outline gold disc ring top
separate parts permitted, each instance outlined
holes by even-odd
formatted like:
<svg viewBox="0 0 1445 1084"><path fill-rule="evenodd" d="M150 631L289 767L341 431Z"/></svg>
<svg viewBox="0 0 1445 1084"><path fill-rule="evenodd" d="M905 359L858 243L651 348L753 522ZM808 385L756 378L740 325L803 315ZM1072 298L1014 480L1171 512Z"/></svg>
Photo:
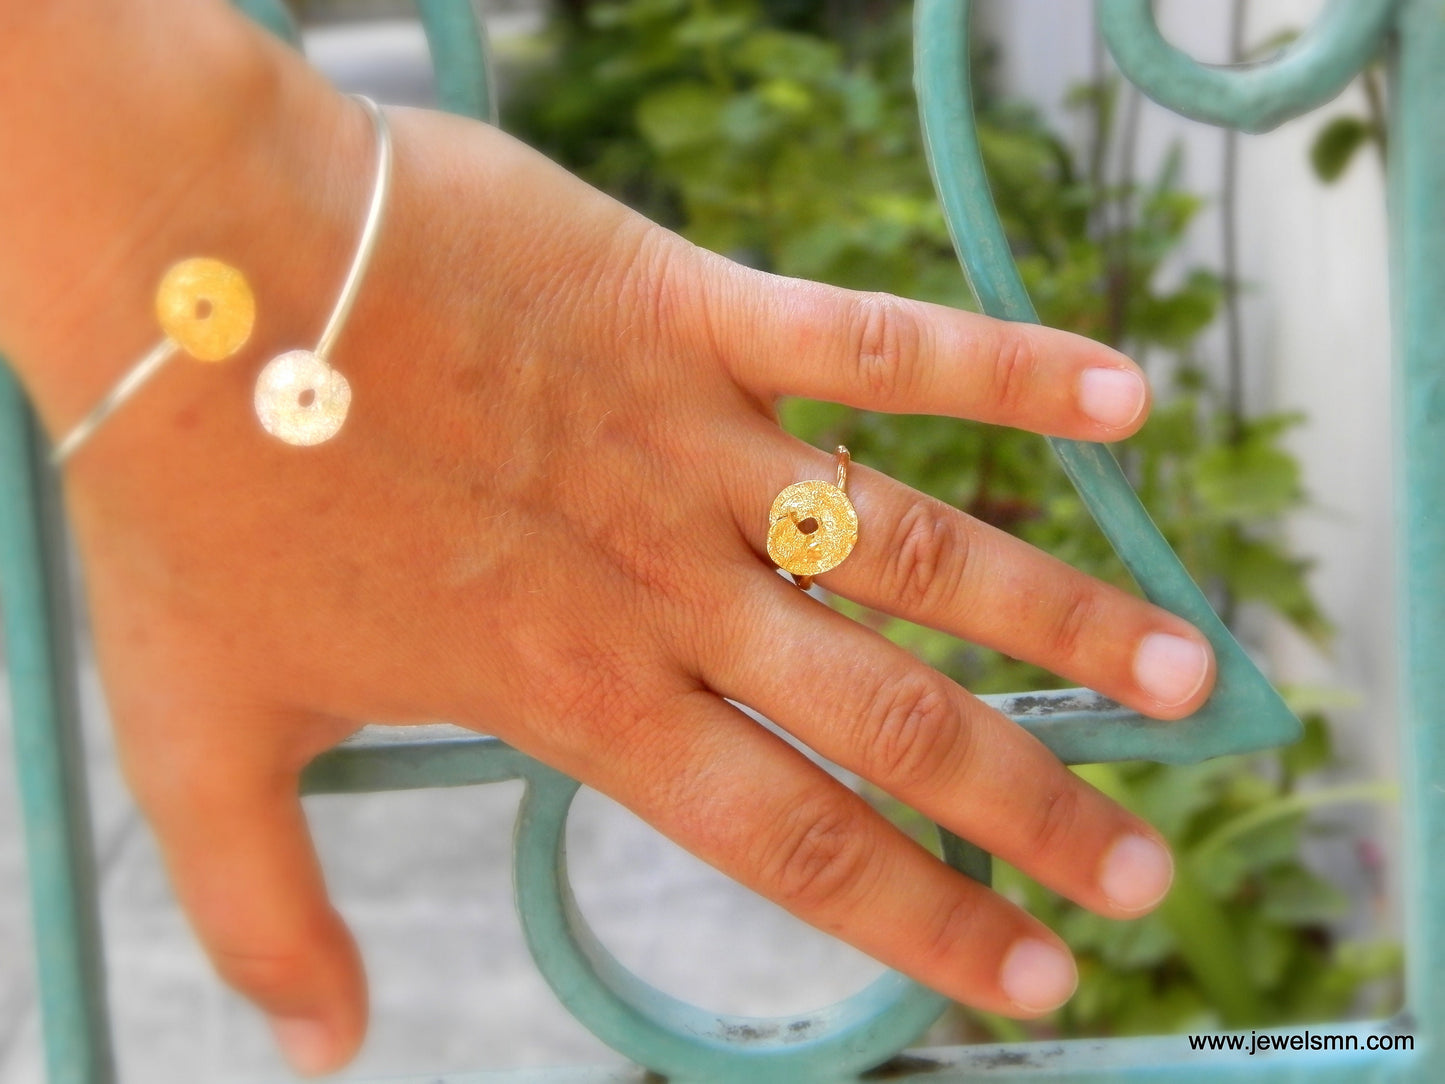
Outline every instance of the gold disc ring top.
<svg viewBox="0 0 1445 1084"><path fill-rule="evenodd" d="M767 551L774 563L794 576L799 588L808 589L813 577L837 567L852 551L858 539L858 520L856 511L846 494L847 473L850 459L847 449L840 445L837 450L837 485L818 480L801 481L787 487L777 495L770 510Z"/></svg>
<svg viewBox="0 0 1445 1084"><path fill-rule="evenodd" d="M172 265L163 278L156 295L156 316L164 333L192 358L202 361L220 361L232 356L246 343L254 326L256 311L254 296L244 276L233 267L212 258L191 258Z"/></svg>

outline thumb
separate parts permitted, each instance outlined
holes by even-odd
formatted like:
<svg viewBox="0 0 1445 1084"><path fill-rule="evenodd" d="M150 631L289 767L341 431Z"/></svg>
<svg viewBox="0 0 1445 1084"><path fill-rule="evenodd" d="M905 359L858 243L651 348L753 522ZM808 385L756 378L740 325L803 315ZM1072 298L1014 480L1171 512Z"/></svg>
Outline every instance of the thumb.
<svg viewBox="0 0 1445 1084"><path fill-rule="evenodd" d="M206 742L203 750L188 751L184 740L159 759L152 743L142 764L131 763L132 784L157 836L176 894L220 977L268 1015L279 1046L295 1070L308 1076L338 1070L353 1058L364 1038L367 1013L365 979L355 941L330 903L298 794L299 768L260 751L277 743L256 741L266 730L247 719L229 727L209 717L203 734L236 736L235 749L225 740ZM164 728L172 735L196 733L196 717L185 727Z"/></svg>

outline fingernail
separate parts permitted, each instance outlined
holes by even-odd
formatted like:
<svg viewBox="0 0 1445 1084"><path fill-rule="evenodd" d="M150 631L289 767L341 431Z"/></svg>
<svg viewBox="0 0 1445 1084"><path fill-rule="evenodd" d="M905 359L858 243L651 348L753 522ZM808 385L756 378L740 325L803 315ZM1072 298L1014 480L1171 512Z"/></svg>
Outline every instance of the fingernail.
<svg viewBox="0 0 1445 1084"><path fill-rule="evenodd" d="M1143 410L1147 399L1147 391L1143 378L1133 371L1109 368L1097 368L1084 371L1080 379L1079 404L1082 411L1095 422L1113 428L1123 428L1134 422Z"/></svg>
<svg viewBox="0 0 1445 1084"><path fill-rule="evenodd" d="M320 1021L304 1018L271 1018L270 1024L277 1043L287 1061L295 1071L303 1075L320 1075L334 1068L334 1043L329 1029Z"/></svg>
<svg viewBox="0 0 1445 1084"><path fill-rule="evenodd" d="M1024 938L1015 942L1006 955L1000 973L1000 984L1005 994L1019 1007L1030 1012L1041 1012L1053 1009L1067 1001L1077 987L1078 975L1073 960L1065 951L1050 943L1034 938Z"/></svg>
<svg viewBox="0 0 1445 1084"><path fill-rule="evenodd" d="M1168 850L1152 838L1136 834L1129 834L1120 837L1110 848L1103 859L1100 876L1100 888L1115 908L1131 913L1148 910L1164 898L1173 880L1173 862Z"/></svg>
<svg viewBox="0 0 1445 1084"><path fill-rule="evenodd" d="M1151 633L1141 642L1134 659L1134 676L1141 688L1164 706L1171 707L1187 701L1202 687L1208 675L1210 654L1202 645L1191 639L1164 633Z"/></svg>

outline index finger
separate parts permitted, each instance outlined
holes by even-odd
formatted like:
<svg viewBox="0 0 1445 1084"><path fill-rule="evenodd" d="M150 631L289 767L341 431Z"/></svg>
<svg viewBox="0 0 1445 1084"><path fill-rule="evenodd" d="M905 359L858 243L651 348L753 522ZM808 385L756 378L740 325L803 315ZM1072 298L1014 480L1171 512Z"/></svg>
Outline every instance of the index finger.
<svg viewBox="0 0 1445 1084"><path fill-rule="evenodd" d="M1147 415L1151 395L1141 370L1123 354L1087 338L1033 324L1009 323L978 314L879 293L860 293L740 268L725 278L724 296L709 299L713 338L731 375L744 387L767 398L794 395L890 413L915 413L960 417L1080 440L1113 441L1134 433Z"/></svg>

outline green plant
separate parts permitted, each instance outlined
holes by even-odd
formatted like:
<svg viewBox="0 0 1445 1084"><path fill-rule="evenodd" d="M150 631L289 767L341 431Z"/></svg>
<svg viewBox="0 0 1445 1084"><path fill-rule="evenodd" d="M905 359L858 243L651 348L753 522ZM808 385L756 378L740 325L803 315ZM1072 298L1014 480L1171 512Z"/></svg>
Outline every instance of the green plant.
<svg viewBox="0 0 1445 1084"><path fill-rule="evenodd" d="M550 62L516 101L511 125L560 160L702 245L778 272L971 308L925 165L910 78L908 11L871 16L858 4L824 37L751 0L619 0L585 6L585 14L558 27ZM1118 85L1101 78L1072 97L1093 122L1093 145L1080 156L1032 114L979 87L979 131L997 202L1023 277L1044 321L1122 346L1150 368L1159 402L1146 429L1120 449L1120 460L1169 541L1224 614L1249 604L1278 614L1316 642L1327 643L1331 629L1307 586L1308 561L1284 548L1278 518L1304 503L1299 466L1281 442L1298 415L1245 416L1197 356L1196 343L1228 297L1222 274L1199 266L1169 278L1161 274L1203 202L1179 186L1177 156L1147 183L1105 176L1118 108ZM1275 754L1181 767L1140 764L1086 766L1080 773L1161 827L1180 857L1178 885L1159 914L1128 924L1098 919L1001 866L997 883L1061 931L1080 955L1082 983L1074 1002L1031 1030L998 1018L970 1015L975 1034L1106 1034L1259 1025L1336 1016L1356 1005L1361 987L1399 969L1394 946L1345 944L1329 932L1344 899L1299 860L1311 806L1384 797L1376 788L1301 792L1297 783L1330 760L1324 716L1312 711L1305 743ZM1039 437L941 418L885 416L795 399L782 407L787 428L821 447L846 443L855 455L1106 580L1129 587L1130 580ZM839 607L886 633L977 693L1046 688L1058 680L1032 666L838 600ZM922 821L878 795L881 806L922 835Z"/></svg>
<svg viewBox="0 0 1445 1084"><path fill-rule="evenodd" d="M1388 138L1382 65L1376 63L1366 67L1358 79L1365 101L1365 115L1347 114L1334 117L1318 131L1310 149L1311 162L1317 177L1327 183L1332 183L1341 178L1358 150L1367 145L1374 146L1382 166L1387 158Z"/></svg>
<svg viewBox="0 0 1445 1084"><path fill-rule="evenodd" d="M1331 185L1342 177L1360 149L1372 145L1382 165L1386 162L1388 150L1388 126L1386 105L1384 65L1377 61L1366 66L1356 80L1364 100L1364 114L1348 113L1334 116L1317 130L1309 151L1310 161L1317 178ZM1273 35L1250 50L1241 59L1256 63L1267 60L1296 41L1300 36L1298 30L1286 30Z"/></svg>

